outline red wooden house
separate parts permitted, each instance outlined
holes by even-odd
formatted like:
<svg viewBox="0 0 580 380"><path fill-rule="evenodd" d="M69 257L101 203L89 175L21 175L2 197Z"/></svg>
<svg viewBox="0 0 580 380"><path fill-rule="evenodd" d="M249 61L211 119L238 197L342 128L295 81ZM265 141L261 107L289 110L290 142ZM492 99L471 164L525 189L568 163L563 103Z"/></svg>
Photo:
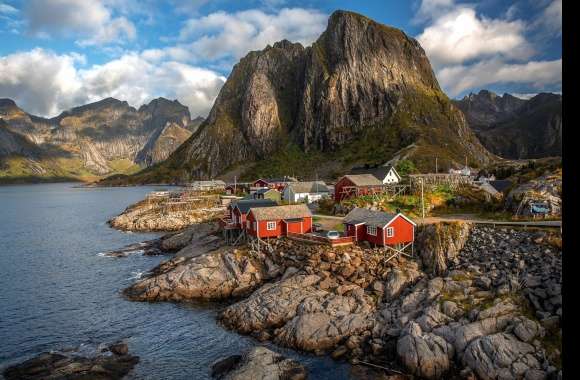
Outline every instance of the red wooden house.
<svg viewBox="0 0 580 380"><path fill-rule="evenodd" d="M260 238L276 238L287 235L289 233L304 234L312 231L312 215L308 207L304 204L299 204L295 205L289 205L272 207L252 208L247 217L245 229L249 235Z"/></svg>
<svg viewBox="0 0 580 380"><path fill-rule="evenodd" d="M372 174L360 174L356 175L346 175L339 179L335 186L334 195L336 204L339 203L343 200L352 197L378 193L382 192L384 188L384 184Z"/></svg>
<svg viewBox="0 0 580 380"><path fill-rule="evenodd" d="M269 178L265 179L261 178L257 180L253 183L253 188L264 188L266 187L271 189L275 189L281 192L286 186L288 182L294 182L294 179L287 177L282 178Z"/></svg>
<svg viewBox="0 0 580 380"><path fill-rule="evenodd" d="M227 215L226 219L223 224L228 226L229 228L238 229L242 229L245 225L246 220L247 216L252 208L272 207L277 205L276 202L269 199L251 199L247 200L241 200L234 202L230 203L227 208Z"/></svg>
<svg viewBox="0 0 580 380"><path fill-rule="evenodd" d="M356 241L367 241L375 245L384 246L398 246L413 242L415 237L415 230L416 224L407 217L400 213L394 214L378 211L374 211L362 208L355 208L344 217L345 230L346 236L354 236Z"/></svg>

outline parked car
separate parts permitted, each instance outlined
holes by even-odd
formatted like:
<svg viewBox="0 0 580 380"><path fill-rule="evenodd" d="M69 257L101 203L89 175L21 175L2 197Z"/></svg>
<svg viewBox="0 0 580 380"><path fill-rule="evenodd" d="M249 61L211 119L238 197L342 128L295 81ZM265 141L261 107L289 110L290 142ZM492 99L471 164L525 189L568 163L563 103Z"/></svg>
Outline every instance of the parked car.
<svg viewBox="0 0 580 380"><path fill-rule="evenodd" d="M331 239L338 239L340 237L340 233L337 231L328 231L326 234L326 238Z"/></svg>

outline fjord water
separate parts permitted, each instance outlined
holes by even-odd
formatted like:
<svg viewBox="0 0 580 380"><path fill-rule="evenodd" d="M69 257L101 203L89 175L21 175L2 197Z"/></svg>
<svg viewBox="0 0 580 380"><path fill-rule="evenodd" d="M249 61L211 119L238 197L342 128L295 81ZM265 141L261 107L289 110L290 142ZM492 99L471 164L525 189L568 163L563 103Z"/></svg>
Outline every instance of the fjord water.
<svg viewBox="0 0 580 380"><path fill-rule="evenodd" d="M0 187L0 369L48 350L110 342L120 338L127 339L130 351L142 359L128 378L141 379L209 379L209 366L216 359L241 352L258 343L254 340L223 329L216 322L215 316L223 305L210 303L198 304L149 303L130 302L121 297L120 291L131 283L137 275L155 267L164 257L147 257L136 254L125 258L104 257L99 253L156 237L152 234L123 233L109 228L105 221L142 198L155 187L111 188L79 188L72 184L44 184ZM348 378L348 365L334 363L331 359L299 354L293 351L272 347L277 351L299 360L308 367L310 378Z"/></svg>

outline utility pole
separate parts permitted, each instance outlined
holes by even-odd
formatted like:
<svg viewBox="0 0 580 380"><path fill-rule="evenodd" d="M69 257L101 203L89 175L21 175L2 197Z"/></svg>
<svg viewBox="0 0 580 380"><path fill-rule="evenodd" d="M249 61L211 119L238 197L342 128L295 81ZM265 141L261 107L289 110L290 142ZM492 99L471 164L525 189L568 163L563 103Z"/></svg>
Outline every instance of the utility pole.
<svg viewBox="0 0 580 380"><path fill-rule="evenodd" d="M436 170L436 174L438 174L438 159L439 158L435 157L435 164Z"/></svg>
<svg viewBox="0 0 580 380"><path fill-rule="evenodd" d="M238 194L237 193L237 176L234 176L234 195Z"/></svg>

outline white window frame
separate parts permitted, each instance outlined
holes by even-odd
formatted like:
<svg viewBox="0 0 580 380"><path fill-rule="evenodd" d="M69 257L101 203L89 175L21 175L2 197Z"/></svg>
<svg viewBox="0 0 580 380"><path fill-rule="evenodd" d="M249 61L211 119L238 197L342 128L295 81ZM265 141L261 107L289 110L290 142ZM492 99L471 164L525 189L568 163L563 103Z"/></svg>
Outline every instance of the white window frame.
<svg viewBox="0 0 580 380"><path fill-rule="evenodd" d="M375 226L367 226L367 234L374 236L378 235L377 234L377 227Z"/></svg>
<svg viewBox="0 0 580 380"><path fill-rule="evenodd" d="M267 221L267 225L266 226L268 231L271 231L276 230L277 225L276 221Z"/></svg>
<svg viewBox="0 0 580 380"><path fill-rule="evenodd" d="M247 220L246 219L246 223L247 229L251 229L251 221Z"/></svg>
<svg viewBox="0 0 580 380"><path fill-rule="evenodd" d="M386 232L386 234L387 238L391 238L394 237L395 233L394 231L394 227L387 227Z"/></svg>

